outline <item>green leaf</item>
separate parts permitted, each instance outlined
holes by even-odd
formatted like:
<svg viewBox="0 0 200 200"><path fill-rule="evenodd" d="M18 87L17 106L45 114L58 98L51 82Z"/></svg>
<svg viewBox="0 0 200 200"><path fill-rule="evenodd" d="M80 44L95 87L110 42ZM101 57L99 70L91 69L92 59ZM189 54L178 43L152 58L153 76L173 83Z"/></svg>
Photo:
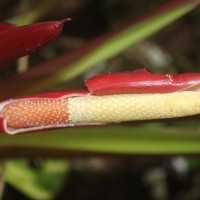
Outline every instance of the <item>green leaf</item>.
<svg viewBox="0 0 200 200"><path fill-rule="evenodd" d="M123 126L115 125L117 126L93 127L77 127L64 129L53 131L48 131L37 133L32 133L16 136L0 135L1 146L0 149L0 157L6 155L9 148L14 150L20 148L22 149L19 155L26 155L26 148L38 148L45 152L45 148L48 156L48 150L53 149L56 153L56 150L63 150L67 153L77 151L77 156L81 152L107 153L133 154L165 154L200 153L200 133L196 131L188 130L168 129L164 127L155 127L147 126L141 127ZM12 156L12 153L8 155Z"/></svg>
<svg viewBox="0 0 200 200"><path fill-rule="evenodd" d="M186 4L184 4L178 7L174 7L173 9L167 9L162 12L156 12L152 14L152 16L145 18L136 23L133 23L115 34L104 42L95 48L89 53L70 65L68 65L61 70L54 74L50 79L45 81L39 85L39 89L44 89L53 85L64 82L70 80L93 67L97 64L118 54L133 45L145 39L150 36L154 33L162 29L182 16L189 12L197 6L197 4L193 2L189 2Z"/></svg>
<svg viewBox="0 0 200 200"><path fill-rule="evenodd" d="M33 199L52 199L56 194L61 187L63 183L65 180L66 174L69 169L69 165L67 161L63 160L48 160L44 161L42 166L38 169L34 169L34 168L30 166L28 160L24 160L20 159L22 160L13 160L9 161L7 165L6 174L5 178L8 183L19 190L20 191L25 195Z"/></svg>

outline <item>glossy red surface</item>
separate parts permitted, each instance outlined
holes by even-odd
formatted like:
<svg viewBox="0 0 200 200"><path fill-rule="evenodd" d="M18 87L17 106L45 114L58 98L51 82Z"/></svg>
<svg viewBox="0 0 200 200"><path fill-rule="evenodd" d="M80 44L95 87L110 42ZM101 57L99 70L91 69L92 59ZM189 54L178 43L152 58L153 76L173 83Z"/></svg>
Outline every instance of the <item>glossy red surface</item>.
<svg viewBox="0 0 200 200"><path fill-rule="evenodd" d="M37 23L18 27L11 28L7 28L7 30L1 31L0 34L0 63L2 63L13 60L18 58L29 54L33 52L47 44L57 37L60 33L64 24L65 20L61 20L63 21L54 21Z"/></svg>
<svg viewBox="0 0 200 200"><path fill-rule="evenodd" d="M86 81L86 85L88 89L92 94L99 95L119 94L136 93L163 93L174 92L188 89L188 88L196 86L200 83L200 73L194 73L180 74L172 76L173 75L157 74L153 74L148 72L144 69L138 70L131 72L125 72L108 74L98 75Z"/></svg>
<svg viewBox="0 0 200 200"><path fill-rule="evenodd" d="M14 28L18 27L17 26L11 23L7 22L1 22L0 25L0 31L4 31Z"/></svg>

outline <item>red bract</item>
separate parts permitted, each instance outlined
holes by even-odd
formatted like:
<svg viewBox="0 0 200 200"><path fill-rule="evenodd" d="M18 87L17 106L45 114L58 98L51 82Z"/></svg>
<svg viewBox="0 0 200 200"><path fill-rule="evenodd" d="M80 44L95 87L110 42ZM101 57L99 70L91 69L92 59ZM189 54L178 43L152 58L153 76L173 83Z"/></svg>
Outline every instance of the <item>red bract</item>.
<svg viewBox="0 0 200 200"><path fill-rule="evenodd" d="M3 22L1 23L0 24L0 31L4 31L10 29L18 27L17 26L11 23L7 22Z"/></svg>
<svg viewBox="0 0 200 200"><path fill-rule="evenodd" d="M12 25L8 24L4 26L7 26L7 30L3 31L0 32L0 63L2 63L13 60L18 58L29 54L33 52L47 44L57 37L60 33L62 29L64 22L69 19L65 19L67 20L45 22L37 23L18 27L10 28Z"/></svg>
<svg viewBox="0 0 200 200"><path fill-rule="evenodd" d="M102 125L108 123L112 123L124 121L158 119L179 117L200 114L200 94L199 92L200 74L196 73L181 74L172 76L168 75L152 74L144 70L139 70L132 72L118 73L96 76L85 82L89 91L84 91L80 90L74 91L66 91L38 94L10 100L4 101L0 103L0 130L5 133L12 134L50 129L87 125Z"/></svg>
<svg viewBox="0 0 200 200"><path fill-rule="evenodd" d="M98 75L86 81L86 85L91 93L97 95L121 94L138 93L165 93L179 91L188 89L197 85L200 83L200 73L194 73L180 74L172 76L173 75L157 74L151 74L144 69L142 70L137 70L133 72L124 72L120 73L108 74Z"/></svg>

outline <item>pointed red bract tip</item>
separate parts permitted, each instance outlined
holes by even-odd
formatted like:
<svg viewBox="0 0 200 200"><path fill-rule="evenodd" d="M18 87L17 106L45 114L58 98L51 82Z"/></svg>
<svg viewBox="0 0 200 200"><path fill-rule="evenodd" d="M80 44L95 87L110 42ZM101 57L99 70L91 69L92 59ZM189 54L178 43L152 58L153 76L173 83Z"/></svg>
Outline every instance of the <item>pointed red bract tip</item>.
<svg viewBox="0 0 200 200"><path fill-rule="evenodd" d="M70 18L66 18L60 21L64 22L67 22L73 20Z"/></svg>
<svg viewBox="0 0 200 200"><path fill-rule="evenodd" d="M46 45L56 38L61 32L63 27L64 21L51 21L47 22L44 22L27 25L18 27L11 28L7 30L3 31L0 32L0 63L3 63L9 61L14 60L18 58L32 53L38 49Z"/></svg>

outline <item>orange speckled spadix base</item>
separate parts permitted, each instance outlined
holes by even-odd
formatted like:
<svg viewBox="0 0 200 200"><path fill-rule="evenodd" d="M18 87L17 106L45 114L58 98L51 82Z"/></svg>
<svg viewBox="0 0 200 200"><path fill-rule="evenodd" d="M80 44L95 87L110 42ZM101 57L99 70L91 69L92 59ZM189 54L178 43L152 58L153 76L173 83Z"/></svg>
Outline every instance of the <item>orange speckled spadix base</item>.
<svg viewBox="0 0 200 200"><path fill-rule="evenodd" d="M68 100L66 99L31 99L29 100L25 99L27 100L22 100L14 102L4 107L4 108L1 113L3 114L7 121L8 126L14 128L19 128L30 127L41 126L66 123L68 122Z"/></svg>

